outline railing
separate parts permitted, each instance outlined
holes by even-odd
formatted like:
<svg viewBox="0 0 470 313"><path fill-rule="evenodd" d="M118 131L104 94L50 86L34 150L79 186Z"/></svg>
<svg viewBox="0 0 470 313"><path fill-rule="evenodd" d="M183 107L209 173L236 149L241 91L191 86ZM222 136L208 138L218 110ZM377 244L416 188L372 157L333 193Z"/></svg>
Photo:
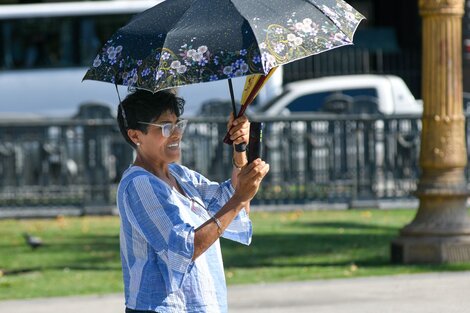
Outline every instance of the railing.
<svg viewBox="0 0 470 313"><path fill-rule="evenodd" d="M130 150L122 140L113 119L63 120L48 120L1 121L0 126L0 207L59 207L63 210L77 208L92 208L107 207L114 202L114 192L116 184L122 171L132 160L132 154Z"/></svg>
<svg viewBox="0 0 470 313"><path fill-rule="evenodd" d="M357 200L406 199L412 197L419 176L418 159L419 154L421 122L418 116L401 116L387 117L376 115L341 116L335 115L305 115L259 119L265 123L264 142L264 157L271 166L270 174L266 178L254 202L258 204L268 204L351 203ZM98 119L47 120L0 121L0 210L24 208L54 208L64 210L77 210L82 213L108 211L115 205L116 186L122 173L132 161L133 153L121 137L113 119ZM221 143L226 130L226 118L192 118L185 134L182 146L182 163L216 181L228 179L231 171L231 147Z"/></svg>
<svg viewBox="0 0 470 313"><path fill-rule="evenodd" d="M350 202L360 200L411 198L419 175L418 163L421 122L419 116L404 116L386 117L375 115L349 116L325 115L293 115L286 117L264 118L259 120L265 122L265 128L263 146L264 158L271 166L270 174L266 177L255 201L261 204L278 204L320 202ZM230 149L221 145L220 140L225 132L225 125L214 119L209 123L202 119L192 121L192 127L185 136L186 140L183 156L184 163L218 180L228 176L230 169ZM204 154L197 154L201 149ZM208 127L203 132L201 128Z"/></svg>

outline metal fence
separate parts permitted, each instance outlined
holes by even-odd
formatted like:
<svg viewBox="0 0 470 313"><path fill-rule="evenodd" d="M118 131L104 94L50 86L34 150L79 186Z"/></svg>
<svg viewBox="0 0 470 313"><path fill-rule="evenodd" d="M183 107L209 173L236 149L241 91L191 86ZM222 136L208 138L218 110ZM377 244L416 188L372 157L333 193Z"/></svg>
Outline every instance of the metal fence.
<svg viewBox="0 0 470 313"><path fill-rule="evenodd" d="M350 203L356 200L371 200L404 198L411 198L419 175L418 161L420 142L421 121L419 116L396 116L392 118L376 115L343 116L333 115L292 115L288 117L265 118L259 120L265 122L265 127L263 143L264 158L271 166L270 174L266 177L254 203L265 204L304 204L314 202L335 202ZM225 125L215 120L209 123L203 119L192 122L192 126L186 135L182 162L218 181L228 176L230 168L230 149L219 144L225 132Z"/></svg>
<svg viewBox="0 0 470 313"><path fill-rule="evenodd" d="M341 116L335 115L309 115L261 119L265 124L263 145L264 157L271 166L270 174L266 177L254 202L258 204L307 204L316 202L347 203L357 200L405 199L411 197L419 176L418 159L419 154L421 122L419 116L401 116L387 117L376 115ZM106 211L114 206L116 187L122 173L132 163L133 153L121 137L114 119L96 119L0 121L0 210L27 208L59 208L63 210L77 210L82 213ZM221 143L226 130L226 118L192 118L185 134L182 146L182 163L216 181L223 181L231 175L231 147Z"/></svg>

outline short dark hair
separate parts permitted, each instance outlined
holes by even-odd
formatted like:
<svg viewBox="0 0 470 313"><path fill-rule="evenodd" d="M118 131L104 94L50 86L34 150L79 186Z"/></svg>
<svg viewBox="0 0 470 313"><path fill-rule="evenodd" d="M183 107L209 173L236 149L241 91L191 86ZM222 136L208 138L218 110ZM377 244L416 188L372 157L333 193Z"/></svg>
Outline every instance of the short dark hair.
<svg viewBox="0 0 470 313"><path fill-rule="evenodd" d="M118 107L117 120L120 131L126 141L134 148L137 147L127 134L127 129L135 129L147 134L148 125L137 123L140 122L152 122L156 120L164 113L168 111L179 117L183 114L185 100L179 97L172 91L165 90L154 93L146 90L138 89L132 93L128 94ZM124 115L122 111L124 108Z"/></svg>

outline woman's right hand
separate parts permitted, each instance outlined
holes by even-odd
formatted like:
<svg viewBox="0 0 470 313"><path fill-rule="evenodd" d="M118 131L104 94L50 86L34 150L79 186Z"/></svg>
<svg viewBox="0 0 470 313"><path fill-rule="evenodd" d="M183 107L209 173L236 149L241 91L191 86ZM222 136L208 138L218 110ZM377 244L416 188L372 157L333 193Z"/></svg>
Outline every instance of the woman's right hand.
<svg viewBox="0 0 470 313"><path fill-rule="evenodd" d="M251 200L256 194L259 188L260 184L262 180L266 175L269 171L269 164L266 163L259 158L251 163L243 167L238 175L238 179L237 184L235 188L235 192L233 197L238 199L242 202L247 202Z"/></svg>

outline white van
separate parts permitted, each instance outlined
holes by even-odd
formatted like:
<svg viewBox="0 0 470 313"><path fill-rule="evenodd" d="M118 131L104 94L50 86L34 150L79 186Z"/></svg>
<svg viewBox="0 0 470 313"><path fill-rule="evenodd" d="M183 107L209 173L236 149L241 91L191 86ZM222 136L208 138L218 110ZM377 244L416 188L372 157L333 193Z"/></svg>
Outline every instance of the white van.
<svg viewBox="0 0 470 313"><path fill-rule="evenodd" d="M423 110L422 101L416 100L402 79L396 76L388 75L345 75L320 78L301 81L288 84L284 87L283 93L274 99L261 106L254 108L255 114L266 116L288 115L292 113L317 112L322 113L376 113L385 115L402 114L421 114Z"/></svg>

